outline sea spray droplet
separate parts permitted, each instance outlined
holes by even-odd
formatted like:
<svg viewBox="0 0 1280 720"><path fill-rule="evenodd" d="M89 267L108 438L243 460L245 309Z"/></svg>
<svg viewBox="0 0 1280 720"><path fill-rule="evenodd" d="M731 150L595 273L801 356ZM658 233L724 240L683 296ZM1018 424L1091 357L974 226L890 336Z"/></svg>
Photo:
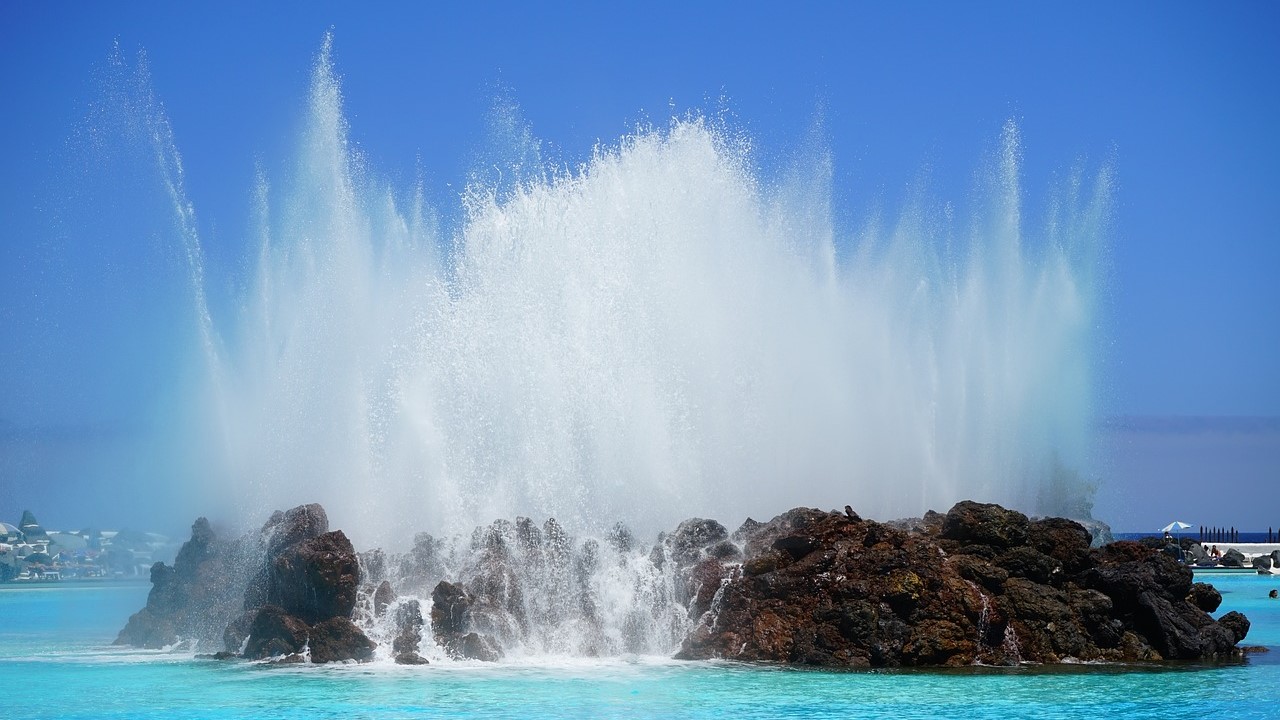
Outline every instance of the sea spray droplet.
<svg viewBox="0 0 1280 720"><path fill-rule="evenodd" d="M1098 251L1107 218L1105 188L1083 205L1061 202L1044 246L1024 244L1017 127L1008 125L989 200L970 219L908 209L897 226L853 241L833 233L829 165L820 163L776 191L755 172L745 145L701 118L685 119L625 137L573 172L521 170L499 193L474 185L464 193L465 217L454 235L442 236L417 191L409 208L352 158L328 41L315 69L309 115L292 177L257 181L258 261L241 313L217 323L222 342L204 346L221 378L208 379L220 426L173 431L225 437L225 465L200 469L250 507L284 507L315 499L330 508L362 545L403 541L417 531L458 533L497 517L552 517L600 536L620 518L646 534L686 517L765 517L798 504L856 508L868 517L904 517L970 497L1049 514L1089 504L1081 482L1091 443ZM535 157L517 147L508 157Z"/></svg>

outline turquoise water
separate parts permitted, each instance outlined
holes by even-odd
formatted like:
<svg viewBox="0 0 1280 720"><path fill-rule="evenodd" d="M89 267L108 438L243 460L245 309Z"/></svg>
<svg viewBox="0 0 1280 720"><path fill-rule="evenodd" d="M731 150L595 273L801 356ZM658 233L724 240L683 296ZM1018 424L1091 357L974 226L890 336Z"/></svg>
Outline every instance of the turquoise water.
<svg viewBox="0 0 1280 720"><path fill-rule="evenodd" d="M1244 644L1269 646L1274 650L1233 666L1150 669L1108 666L1003 669L979 668L945 672L813 672L712 663L679 663L659 658L605 661L550 659L535 664L398 666L377 664L327 667L270 666L197 660L189 654L124 650L108 644L129 614L144 604L148 587L142 584L0 587L0 677L5 678L4 716L30 718L227 718L589 717L716 718L756 717L929 718L1047 718L1152 717L1274 718L1280 715L1280 601L1266 598L1267 590L1280 585L1280 577L1204 576L1224 593L1222 612L1237 608L1250 616L1254 626Z"/></svg>

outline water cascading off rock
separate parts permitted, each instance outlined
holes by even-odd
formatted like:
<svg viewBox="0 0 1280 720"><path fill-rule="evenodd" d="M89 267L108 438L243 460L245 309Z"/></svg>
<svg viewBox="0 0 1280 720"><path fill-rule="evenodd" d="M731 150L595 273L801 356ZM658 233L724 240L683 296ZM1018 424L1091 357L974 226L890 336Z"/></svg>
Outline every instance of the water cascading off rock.
<svg viewBox="0 0 1280 720"><path fill-rule="evenodd" d="M1024 230L1017 130L1010 124L968 221L915 204L890 228L870 223L860 235L836 230L830 160L809 162L778 184L766 177L742 136L703 118L673 120L667 128L637 130L570 171L544 164L529 129L509 106L495 114L506 143L500 183L477 179L463 192L461 221L446 229L418 191L390 187L351 150L338 79L326 43L313 74L307 119L289 179L257 187L257 247L234 316L200 313L214 338L191 353L199 387L183 389L188 403L209 405L201 423L172 429L174 442L221 448L215 459L185 470L240 515L313 497L334 510L359 544L399 547L423 526L454 535L499 517L556 517L570 530L601 536L619 519L647 535L687 517L769 516L791 505L855 506L874 518L903 517L972 496L1039 513L1087 515L1095 372L1099 261L1108 215L1111 179L1104 170L1091 187L1077 178L1064 187L1041 233Z"/></svg>

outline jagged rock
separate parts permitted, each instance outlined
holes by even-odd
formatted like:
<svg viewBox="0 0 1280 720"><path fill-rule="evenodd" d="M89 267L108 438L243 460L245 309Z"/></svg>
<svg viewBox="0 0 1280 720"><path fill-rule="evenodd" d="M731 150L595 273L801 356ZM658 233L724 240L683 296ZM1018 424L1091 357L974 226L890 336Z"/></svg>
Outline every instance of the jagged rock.
<svg viewBox="0 0 1280 720"><path fill-rule="evenodd" d="M502 658L502 651L492 637L474 632L471 632L462 637L457 652L462 658L478 660L488 662L496 662Z"/></svg>
<svg viewBox="0 0 1280 720"><path fill-rule="evenodd" d="M1217 621L1217 624L1228 629L1231 633L1234 640L1233 644L1241 642L1246 637L1251 625L1247 617L1237 611L1232 611L1227 613Z"/></svg>
<svg viewBox="0 0 1280 720"><path fill-rule="evenodd" d="M977 555L965 554L957 554L951 558L950 562L962 578L979 584L991 592L998 594L1003 592L1005 583L1010 577L1009 571Z"/></svg>
<svg viewBox="0 0 1280 720"><path fill-rule="evenodd" d="M1047 518L1031 522L1027 528L1027 544L1039 552L1052 558L1060 563L1064 572L1071 574L1079 572L1087 563L1091 540L1088 530L1078 522L1061 518Z"/></svg>
<svg viewBox="0 0 1280 720"><path fill-rule="evenodd" d="M1245 556L1235 548L1229 548L1222 556L1221 561L1221 565L1225 567L1246 567L1246 561Z"/></svg>
<svg viewBox="0 0 1280 720"><path fill-rule="evenodd" d="M1013 577L1024 578L1043 585L1059 584L1063 576L1063 563L1029 546L1019 546L1008 550L996 559L995 564L1004 569Z"/></svg>
<svg viewBox="0 0 1280 720"><path fill-rule="evenodd" d="M382 617L391 603L395 601L396 595L389 581L383 580L373 592L372 597L375 617Z"/></svg>
<svg viewBox="0 0 1280 720"><path fill-rule="evenodd" d="M945 520L945 516L933 510L929 510L920 518L905 518L884 523L884 524L904 532L931 535L936 536L940 534ZM845 515L854 520L861 520L860 516L852 512L852 508L846 505Z"/></svg>
<svg viewBox="0 0 1280 720"><path fill-rule="evenodd" d="M485 661L496 661L503 655L497 643L490 635L483 635L472 630L472 608L476 599L462 586L441 580L433 592L432 624L435 641L454 659L475 659Z"/></svg>
<svg viewBox="0 0 1280 720"><path fill-rule="evenodd" d="M309 629L305 622L289 614L279 606L267 605L257 611L250 626L249 639L243 653L244 657L250 659L264 659L270 657L290 655L301 652L306 645L309 637Z"/></svg>
<svg viewBox="0 0 1280 720"><path fill-rule="evenodd" d="M1198 582L1193 584L1190 592L1188 596L1188 600L1205 612L1213 613L1220 606L1222 599L1221 594L1211 585L1204 583Z"/></svg>
<svg viewBox="0 0 1280 720"><path fill-rule="evenodd" d="M713 658L831 666L966 665L973 663L1059 662L1068 659L1118 661L1238 657L1237 645L1249 628L1243 616L1215 622L1203 609L1217 593L1206 586L1193 589L1190 571L1167 556L1135 542L1122 542L1091 550L1088 531L1078 523L1060 519L1029 521L1024 515L996 506L962 501L947 513L936 534L864 520L856 513L794 509L747 533L742 567L698 565L704 587L720 576L715 603L695 594L695 607L707 609L682 643L679 659Z"/></svg>
<svg viewBox="0 0 1280 720"><path fill-rule="evenodd" d="M439 644L444 644L443 639L450 635L463 633L470 627L470 608L473 601L463 586L445 581L441 581L432 592L433 605L431 614L433 631Z"/></svg>
<svg viewBox="0 0 1280 720"><path fill-rule="evenodd" d="M360 567L360 578L362 582L370 584L386 582L387 576L387 558L385 552L378 548L368 551L357 553Z"/></svg>
<svg viewBox="0 0 1280 720"><path fill-rule="evenodd" d="M728 540L724 540L706 549L707 555L711 558L726 562L734 562L741 561L742 557L742 553L738 546Z"/></svg>
<svg viewBox="0 0 1280 720"><path fill-rule="evenodd" d="M946 539L959 541L969 544L989 545L996 548L1007 548L1023 545L1027 540L1029 521L1022 513L993 504L986 504L969 501L962 501L951 508L944 520L941 536Z"/></svg>
<svg viewBox="0 0 1280 720"><path fill-rule="evenodd" d="M194 523L191 538L180 550L172 568L158 563L152 570L153 587L146 607L132 618L116 642L158 647L170 644L179 637L222 642L225 652L255 659L274 657L293 663L309 644L314 662L368 659L374 644L349 620L356 596L359 563L350 542L340 531L328 532L328 519L322 506L312 504L273 514L260 530L229 543L220 541L204 517Z"/></svg>
<svg viewBox="0 0 1280 720"><path fill-rule="evenodd" d="M396 608L395 617L395 622L397 629L397 635L393 641L393 649L397 656L410 653L416 653L422 639L422 629L424 625L419 602L415 600L406 600Z"/></svg>
<svg viewBox="0 0 1280 720"><path fill-rule="evenodd" d="M173 568L158 562L151 567L152 587L145 607L131 617L116 639L115 643L151 648L161 648L182 640L216 644L220 642L225 625L238 611L238 598L244 584L237 569L242 565L240 547L219 541L205 518L198 518L192 527L192 537L179 549Z"/></svg>
<svg viewBox="0 0 1280 720"><path fill-rule="evenodd" d="M772 543L772 549L781 551L789 555L792 561L799 560L817 548L817 542L814 538L803 535L790 535L779 538Z"/></svg>
<svg viewBox="0 0 1280 720"><path fill-rule="evenodd" d="M267 596L268 602L280 606L290 613L309 623L317 623L334 617L349 618L355 605L358 586L359 566L353 547L342 531L338 530L307 539L284 548L272 564Z"/></svg>
<svg viewBox="0 0 1280 720"><path fill-rule="evenodd" d="M669 550L670 557L679 565L693 565L705 557L704 549L716 544L728 538L728 531L718 522L711 519L693 518L682 522L674 531L666 537L665 543Z"/></svg>
<svg viewBox="0 0 1280 720"><path fill-rule="evenodd" d="M1254 558L1251 562L1252 567L1259 570L1269 571L1272 567L1272 558L1268 555L1263 555Z"/></svg>
<svg viewBox="0 0 1280 720"><path fill-rule="evenodd" d="M345 617L331 617L310 627L309 643L311 662L319 664L331 662L354 661L364 662L370 659L376 646L351 620Z"/></svg>
<svg viewBox="0 0 1280 720"><path fill-rule="evenodd" d="M274 557L281 551L303 541L318 537L330 531L327 514L321 505L313 503L295 507L287 511L274 513L264 525L261 532L266 542L266 550L268 557Z"/></svg>
<svg viewBox="0 0 1280 720"><path fill-rule="evenodd" d="M722 579L725 575L725 566L718 558L709 558L696 565L692 572L689 581L691 588L691 601L689 607L689 617L694 618L699 617L710 609L712 599L720 587Z"/></svg>
<svg viewBox="0 0 1280 720"><path fill-rule="evenodd" d="M240 653L250 633L253 620L256 616L258 610L246 610L228 624L224 630L223 638L225 650L232 653Z"/></svg>
<svg viewBox="0 0 1280 720"><path fill-rule="evenodd" d="M311 663L322 663L352 660L363 661L370 659L375 645L359 628L347 618L333 617L311 626L278 606L268 605L257 611L250 628L249 639L242 656L251 659L263 659L275 657L287 658L302 653L305 648L309 648Z"/></svg>
<svg viewBox="0 0 1280 720"><path fill-rule="evenodd" d="M749 517L748 517L731 536L732 541L741 545L745 539L763 524Z"/></svg>

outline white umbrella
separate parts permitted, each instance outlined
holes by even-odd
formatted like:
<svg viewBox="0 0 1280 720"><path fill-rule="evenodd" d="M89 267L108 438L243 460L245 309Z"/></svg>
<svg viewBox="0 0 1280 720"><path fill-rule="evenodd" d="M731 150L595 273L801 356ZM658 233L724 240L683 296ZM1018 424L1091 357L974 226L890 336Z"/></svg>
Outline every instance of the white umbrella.
<svg viewBox="0 0 1280 720"><path fill-rule="evenodd" d="M1187 529L1192 527L1192 525L1181 521L1175 521L1162 528L1162 531L1166 533L1173 531L1179 531L1182 529Z"/></svg>

